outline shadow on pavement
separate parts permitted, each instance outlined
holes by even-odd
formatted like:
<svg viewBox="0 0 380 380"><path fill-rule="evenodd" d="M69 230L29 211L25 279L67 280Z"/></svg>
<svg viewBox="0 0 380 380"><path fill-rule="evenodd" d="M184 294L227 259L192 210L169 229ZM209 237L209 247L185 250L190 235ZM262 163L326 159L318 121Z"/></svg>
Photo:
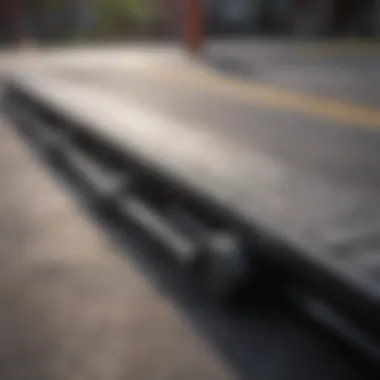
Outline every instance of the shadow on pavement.
<svg viewBox="0 0 380 380"><path fill-rule="evenodd" d="M172 302L192 324L217 350L221 357L231 365L242 380L255 379L272 380L316 379L348 380L371 379L364 371L364 367L346 350L322 331L305 322L278 300L258 298L250 307L237 313L225 311L212 302L195 280L175 265L155 243L147 239L143 233L127 222L122 223L95 210L94 203L75 179L73 173L64 163L58 166L51 158L41 156L58 179L71 189L77 201L87 213L105 232L114 244L135 261L155 286L168 295ZM34 141L21 134L29 144Z"/></svg>

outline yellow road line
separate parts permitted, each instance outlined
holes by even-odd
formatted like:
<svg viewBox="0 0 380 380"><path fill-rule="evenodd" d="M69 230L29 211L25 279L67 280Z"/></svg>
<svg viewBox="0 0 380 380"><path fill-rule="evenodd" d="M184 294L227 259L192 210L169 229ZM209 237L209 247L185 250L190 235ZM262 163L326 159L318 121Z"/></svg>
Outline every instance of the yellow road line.
<svg viewBox="0 0 380 380"><path fill-rule="evenodd" d="M308 94L289 90L274 86L256 83L250 80L249 82L237 79L232 79L207 69L182 69L171 67L152 67L152 70L141 70L140 75L168 83L190 87L196 90L210 91L221 95L244 100L256 106L261 106L306 114L310 116L318 117L331 120L348 125L353 125L370 128L380 131L380 109L338 99L315 96Z"/></svg>
<svg viewBox="0 0 380 380"><path fill-rule="evenodd" d="M374 39L363 39L347 38L339 39L341 38L333 39L329 38L324 40L303 40L299 41L297 48L298 53L302 53L308 56L318 58L337 58L351 57L372 58L376 58L380 57L380 38Z"/></svg>

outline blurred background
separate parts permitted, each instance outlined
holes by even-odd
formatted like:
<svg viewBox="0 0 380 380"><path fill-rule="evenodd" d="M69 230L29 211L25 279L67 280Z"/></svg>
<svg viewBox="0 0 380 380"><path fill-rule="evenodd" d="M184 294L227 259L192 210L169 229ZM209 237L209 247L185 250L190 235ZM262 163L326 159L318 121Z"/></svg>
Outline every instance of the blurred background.
<svg viewBox="0 0 380 380"><path fill-rule="evenodd" d="M103 202L101 191L85 183L87 175L81 174L83 160L102 172L99 189L116 173L127 183L137 173L129 167L129 131L140 139L138 131L143 124L144 142L151 152L164 151L163 165L178 154L178 167L194 169L194 183L221 168L223 174L210 192L244 194L240 203L231 196L231 205L260 205L258 213L276 221L273 231L305 236L314 259L321 246L323 267L331 251L331 262L344 268L371 296L380 290L379 230L380 222L380 44L380 0L0 0L0 80L15 71L23 74L20 94L7 102L9 117L0 117L0 318L0 379L85 379L312 380L370 380L366 366L335 338L337 327L352 339L345 320L332 321L334 333L330 335L298 314L271 289L277 286L277 270L268 276L269 297L264 286L255 287L244 313L228 312L210 298L204 288L227 267L224 260L212 259L210 280L193 278L165 258L165 250L144 232L133 227L133 221L120 223L100 217L94 209ZM182 209L181 201L188 197L177 196L171 184L144 183L138 198L146 201L154 221L190 217L200 228L202 253L205 237L232 231L230 223L202 221L203 212L189 213L190 207ZM48 187L19 141L12 136L16 130L60 179L71 188L87 218L80 218L55 187ZM98 126L88 145L83 140L92 126L98 100L103 119L123 107L120 143L110 147L118 152L107 156ZM72 137L70 121L78 109L92 120L71 148L67 143ZM206 35L207 44L200 59L177 59L178 48L169 42L186 40L195 53ZM60 107L49 112L48 95L54 94L69 116L55 117ZM355 46L347 47L323 42L331 37L352 37ZM102 121L106 141L116 141L111 128ZM19 55L17 47L37 45L32 54ZM30 100L46 93L41 109L27 99L30 90ZM96 45L97 41L124 42L108 49ZM332 280L331 299L339 299L337 287ZM0 90L9 96L6 79L0 81ZM299 264L293 272L302 279L313 271L298 273ZM247 272L257 281L256 265ZM98 244L102 234L113 244ZM319 284L318 289L329 288L317 274ZM233 250L240 271L240 252ZM379 336L368 339L372 350ZM210 147L201 144L215 137ZM58 150L57 169L52 163ZM54 44L59 54L49 53ZM181 146L186 148L182 160Z"/></svg>
<svg viewBox="0 0 380 380"><path fill-rule="evenodd" d="M76 40L142 38L156 38L163 39L176 37L180 33L183 3L179 0L30 0L2 0L0 6L0 40L5 44L22 37L43 42L72 42ZM301 36L342 36L380 36L380 1L374 0L204 0L207 21L208 33L212 35L272 35L277 34Z"/></svg>

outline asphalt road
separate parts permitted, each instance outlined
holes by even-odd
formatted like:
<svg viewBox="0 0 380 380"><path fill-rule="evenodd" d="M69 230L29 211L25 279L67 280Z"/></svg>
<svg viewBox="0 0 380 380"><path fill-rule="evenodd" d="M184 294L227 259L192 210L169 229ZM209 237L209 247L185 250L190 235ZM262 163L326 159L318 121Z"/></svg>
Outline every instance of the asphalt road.
<svg viewBox="0 0 380 380"><path fill-rule="evenodd" d="M228 73L245 76L253 80L272 84L286 88L333 98L346 99L360 103L376 106L380 105L379 95L380 73L380 41L368 42L357 40L343 42L335 41L293 41L289 40L277 41L253 41L249 40L211 41L208 45L204 54L206 60L214 67Z"/></svg>
<svg viewBox="0 0 380 380"><path fill-rule="evenodd" d="M370 52L357 56L358 52L342 54L307 55L305 49L291 50L278 45L266 47L253 45L235 46L210 45L207 58L200 64L156 63L129 71L120 65L64 69L59 75L102 87L105 91L139 101L145 106L193 127L208 130L216 134L222 134L255 150L265 152L296 167L333 182L367 192L377 192L380 187L378 174L380 167L380 108L380 56ZM211 60L229 60L247 68L251 72L241 72L233 67L221 67L210 63Z"/></svg>

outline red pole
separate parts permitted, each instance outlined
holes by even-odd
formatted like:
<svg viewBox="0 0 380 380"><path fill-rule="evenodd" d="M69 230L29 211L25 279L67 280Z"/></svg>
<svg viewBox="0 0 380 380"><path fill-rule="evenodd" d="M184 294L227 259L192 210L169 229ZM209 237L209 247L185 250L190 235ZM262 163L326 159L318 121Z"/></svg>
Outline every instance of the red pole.
<svg viewBox="0 0 380 380"><path fill-rule="evenodd" d="M203 0L185 0L184 14L185 22L184 28L185 40L186 45L192 53L196 53L200 51L204 43L205 37L205 24L203 4Z"/></svg>
<svg viewBox="0 0 380 380"><path fill-rule="evenodd" d="M9 14L8 22L10 34L13 41L16 44L20 42L21 34L21 12L19 0L8 0L7 4L8 10L8 16Z"/></svg>

